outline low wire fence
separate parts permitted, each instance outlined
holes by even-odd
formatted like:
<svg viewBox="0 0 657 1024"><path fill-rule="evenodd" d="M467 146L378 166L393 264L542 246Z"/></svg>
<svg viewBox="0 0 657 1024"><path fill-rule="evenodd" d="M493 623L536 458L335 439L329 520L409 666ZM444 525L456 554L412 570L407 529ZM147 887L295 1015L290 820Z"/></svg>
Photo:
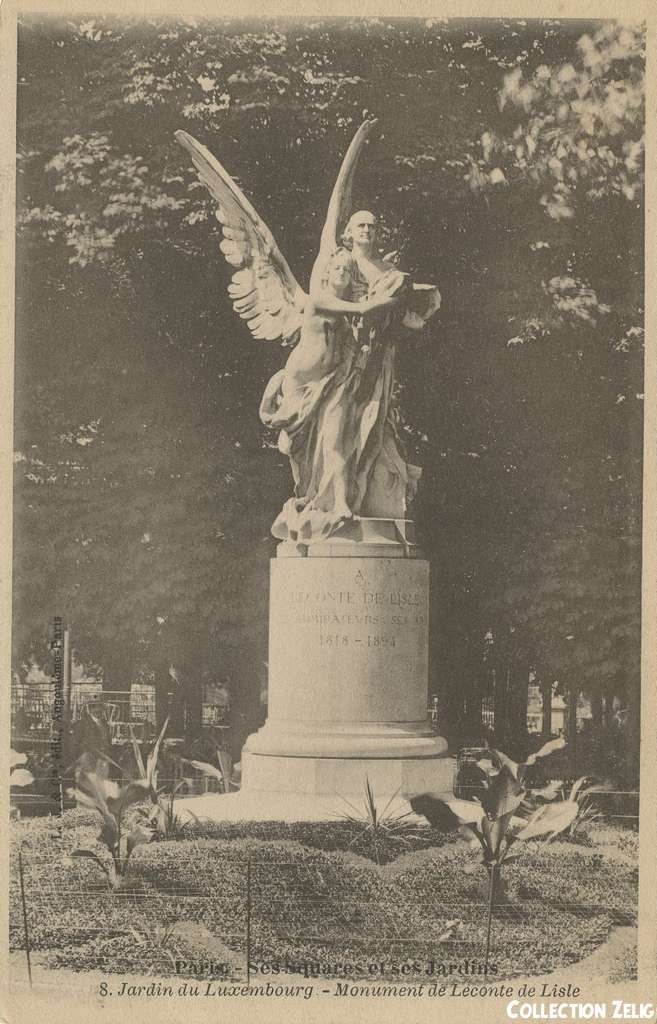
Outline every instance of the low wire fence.
<svg viewBox="0 0 657 1024"><path fill-rule="evenodd" d="M258 985L265 981L362 982L429 983L439 981L494 981L500 949L512 964L514 955L527 957L526 948L563 948L565 927L575 933L589 927L591 948L598 942L605 914L618 923L632 923L633 908L620 906L610 892L608 907L594 887L550 899L521 887L497 903L489 959L485 959L487 902L484 890L458 895L419 870L405 883L383 882L372 864L346 885L339 866L317 850L307 850L291 861L283 849L249 855L222 852L203 840L149 844L119 888L110 889L99 867L89 858L72 858L69 842L61 841L61 858L23 842L13 850L11 948L24 951L30 980L35 952L47 967L101 972L106 975L140 975Z"/></svg>

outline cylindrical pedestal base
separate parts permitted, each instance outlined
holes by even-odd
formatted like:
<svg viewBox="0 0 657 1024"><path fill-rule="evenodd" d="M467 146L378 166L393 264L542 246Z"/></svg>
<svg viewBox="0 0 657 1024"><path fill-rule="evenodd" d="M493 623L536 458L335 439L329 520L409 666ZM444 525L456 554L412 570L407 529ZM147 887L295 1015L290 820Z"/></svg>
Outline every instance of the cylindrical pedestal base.
<svg viewBox="0 0 657 1024"><path fill-rule="evenodd" d="M248 739L242 756L242 789L324 795L362 793L367 778L378 795L406 794L424 789L444 790L448 765L446 740L435 736L427 724L428 627L428 562L413 557L331 557L273 559L271 569L268 718L263 728Z"/></svg>
<svg viewBox="0 0 657 1024"><path fill-rule="evenodd" d="M245 751L242 756L242 793L261 793L322 798L327 808L339 814L346 811L342 798L361 805L368 782L376 799L387 799L396 795L407 798L424 791L446 796L453 795L454 760L450 757L442 756L415 758L375 758L289 757L252 754Z"/></svg>

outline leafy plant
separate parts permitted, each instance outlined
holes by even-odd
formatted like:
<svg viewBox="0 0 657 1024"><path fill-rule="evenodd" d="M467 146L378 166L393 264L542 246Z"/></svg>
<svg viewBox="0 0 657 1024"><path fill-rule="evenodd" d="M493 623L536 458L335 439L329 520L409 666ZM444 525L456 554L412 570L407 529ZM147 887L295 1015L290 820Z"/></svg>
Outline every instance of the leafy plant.
<svg viewBox="0 0 657 1024"><path fill-rule="evenodd" d="M34 777L28 769L20 767L28 762L26 753L19 753L11 749L10 752L10 787L22 787L30 785L35 781ZM10 814L14 817L20 817L20 811L18 807L12 805Z"/></svg>
<svg viewBox="0 0 657 1024"><path fill-rule="evenodd" d="M137 814L145 820L156 834L164 838L174 838L182 836L189 827L199 821L192 811L186 810L187 817L184 817L175 810L175 796L183 784L182 779L168 794L163 790L157 791L152 807L148 809L137 809Z"/></svg>
<svg viewBox="0 0 657 1024"><path fill-rule="evenodd" d="M590 799L594 793L608 791L609 783L596 784L583 788L589 777L583 775L569 787L563 782L557 781L542 789L532 791L529 798L535 800L551 801L559 798L561 802L577 805L577 810L572 820L565 831L572 838L582 831L590 824L601 819L603 815ZM555 833L549 838L555 838Z"/></svg>
<svg viewBox="0 0 657 1024"><path fill-rule="evenodd" d="M109 759L98 760L92 769L83 766L78 768L75 788L70 791L79 803L96 811L104 822L98 837L112 857L109 863L91 850L81 849L73 851L71 856L91 858L102 868L113 888L119 885L126 872L129 859L136 846L152 841L162 822L172 828L178 825L178 818L173 811L173 793L169 802L165 802L157 786L158 760L161 744L170 721L167 717L145 763L133 732L131 740L139 777L122 786L108 778ZM126 821L126 812L133 804L144 801L149 796L154 810L137 810L137 823Z"/></svg>
<svg viewBox="0 0 657 1024"><path fill-rule="evenodd" d="M209 762L195 759L181 759L184 763L189 765L207 777L217 779L222 785L225 793L239 789L239 784L234 778L229 755L224 751L220 749L216 751L219 764L219 768Z"/></svg>
<svg viewBox="0 0 657 1024"><path fill-rule="evenodd" d="M528 817L521 817L519 811L531 791L524 785L528 770L539 760L564 747L566 741L558 739L549 742L522 763L517 763L500 751L490 750L490 756L483 758L477 763L485 775L483 792L478 800L441 800L428 793L421 794L409 800L413 811L424 816L432 826L443 831L458 831L470 844L482 849L482 861L489 875L489 890L485 961L488 963L492 917L493 911L503 893L500 881L500 870L517 857L509 854L515 841L554 836L568 828L578 813L579 807L576 799L565 799L554 803L546 802L530 812Z"/></svg>
<svg viewBox="0 0 657 1024"><path fill-rule="evenodd" d="M33 774L27 769L20 766L27 764L27 755L24 753L19 753L11 749L10 752L10 787L16 786L21 787L30 785L35 781Z"/></svg>
<svg viewBox="0 0 657 1024"><path fill-rule="evenodd" d="M138 845L152 841L153 835L152 829L145 828L141 825L134 825L126 821L126 812L131 805L146 798L148 788L143 779L133 780L122 786L108 778L108 761L100 761L93 770L79 770L75 787L70 792L80 805L90 808L98 813L103 823L98 838L110 855L110 862L90 849L75 849L70 857L87 858L97 863L106 875L112 888L118 887L125 875L131 854Z"/></svg>
<svg viewBox="0 0 657 1024"><path fill-rule="evenodd" d="M582 833L586 834L586 829L593 823L602 819L602 814L589 800L582 803L578 803L578 812L568 829L568 834L572 839Z"/></svg>

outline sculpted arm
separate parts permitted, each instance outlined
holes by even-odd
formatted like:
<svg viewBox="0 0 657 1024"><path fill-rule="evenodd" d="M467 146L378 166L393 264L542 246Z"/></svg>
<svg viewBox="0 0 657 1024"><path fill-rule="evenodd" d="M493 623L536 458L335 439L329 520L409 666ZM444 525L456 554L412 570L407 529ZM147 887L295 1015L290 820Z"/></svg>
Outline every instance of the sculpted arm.
<svg viewBox="0 0 657 1024"><path fill-rule="evenodd" d="M343 300L326 291L322 291L316 298L310 300L313 311L322 315L363 315L373 311L391 308L400 302L398 295L384 294L357 302Z"/></svg>
<svg viewBox="0 0 657 1024"><path fill-rule="evenodd" d="M367 310L367 303L363 301L359 302L354 302L341 299L326 291L322 291L316 298L311 297L310 301L312 310L321 315L363 315Z"/></svg>

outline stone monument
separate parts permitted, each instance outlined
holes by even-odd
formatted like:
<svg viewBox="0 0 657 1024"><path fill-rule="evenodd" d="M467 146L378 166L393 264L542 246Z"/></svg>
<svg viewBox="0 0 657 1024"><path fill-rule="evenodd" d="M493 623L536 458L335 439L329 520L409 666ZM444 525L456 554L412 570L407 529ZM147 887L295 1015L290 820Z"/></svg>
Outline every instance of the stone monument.
<svg viewBox="0 0 657 1024"><path fill-rule="evenodd" d="M444 738L435 735L427 720L429 596L429 567L416 545L407 505L416 488L421 470L405 461L393 401L395 347L409 330L420 330L441 304L437 287L415 283L390 259L377 254L377 219L368 211L351 212L353 174L375 121L365 121L350 144L332 194L308 293L302 291L270 232L239 188L210 152L182 131L175 135L190 153L200 178L215 198L223 234L222 251L235 270L229 290L235 309L258 339L282 339L293 347L285 366L268 383L259 412L264 425L278 432L279 449L289 457L295 489L273 524L272 532L280 542L271 566L268 713L266 724L246 741L242 756L242 790L230 799L250 817L280 817L282 803L307 809L303 816L327 816L339 797L362 797L368 780L377 797L408 796L420 791L451 792L453 767Z"/></svg>

